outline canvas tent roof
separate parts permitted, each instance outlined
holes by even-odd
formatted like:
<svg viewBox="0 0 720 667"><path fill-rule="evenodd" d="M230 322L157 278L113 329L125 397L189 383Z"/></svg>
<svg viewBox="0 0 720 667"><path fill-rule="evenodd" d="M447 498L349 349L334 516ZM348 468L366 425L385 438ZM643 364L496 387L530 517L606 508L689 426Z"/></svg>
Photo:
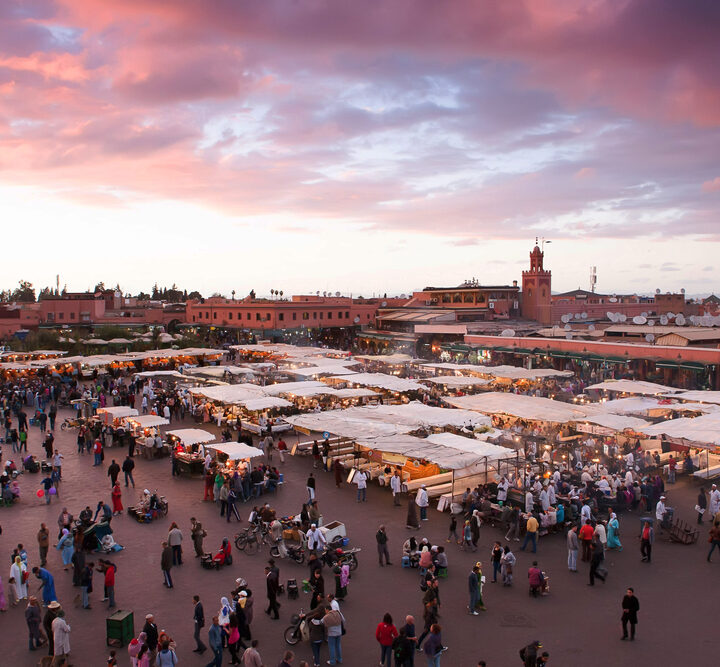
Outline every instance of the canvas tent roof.
<svg viewBox="0 0 720 667"><path fill-rule="evenodd" d="M694 443L712 446L720 446L720 415L711 414L693 418L681 418L673 420L667 420L644 428L642 432L649 436L665 435L672 438L683 439Z"/></svg>
<svg viewBox="0 0 720 667"><path fill-rule="evenodd" d="M444 385L450 387L461 387L482 386L487 385L492 383L492 380L469 376L444 375L441 376L423 379L421 382L431 382L429 383Z"/></svg>
<svg viewBox="0 0 720 667"><path fill-rule="evenodd" d="M470 396L458 397L449 397L442 399L447 403L458 408L473 410L489 414L503 414L510 415L525 419L543 421L558 422L562 423L572 421L576 421L586 416L587 411L573 405L545 398L527 396L504 392L490 392Z"/></svg>
<svg viewBox="0 0 720 667"><path fill-rule="evenodd" d="M209 445L208 447L217 451L227 454L230 460L237 460L254 458L263 455L263 451L255 447L250 446L244 443L222 443Z"/></svg>
<svg viewBox="0 0 720 667"><path fill-rule="evenodd" d="M426 387L411 380L404 379L391 375L380 373L355 373L353 374L330 378L332 379L341 380L354 384L370 387L379 388L391 391L401 392L426 390Z"/></svg>
<svg viewBox="0 0 720 667"><path fill-rule="evenodd" d="M142 415L140 416L132 416L127 418L127 420L132 422L141 428L147 428L170 424L169 420L163 417L155 415Z"/></svg>
<svg viewBox="0 0 720 667"><path fill-rule="evenodd" d="M671 397L681 400L704 403L720 404L720 391L702 391L697 390L693 391L686 391L679 393L674 393Z"/></svg>
<svg viewBox="0 0 720 667"><path fill-rule="evenodd" d="M682 390L679 389L651 382L631 380L609 380L593 385L587 387L588 390L601 390L627 393L643 395L659 395L669 393L675 393Z"/></svg>
<svg viewBox="0 0 720 667"><path fill-rule="evenodd" d="M288 407L292 407L292 403L282 398L266 396L260 396L241 401L240 404L250 411L260 411L275 408Z"/></svg>
<svg viewBox="0 0 720 667"><path fill-rule="evenodd" d="M114 418L120 418L134 416L138 415L138 410L134 408L130 408L129 406L111 406L113 407L98 408L97 411L98 414L106 414L110 415Z"/></svg>
<svg viewBox="0 0 720 667"><path fill-rule="evenodd" d="M365 361L380 362L391 365L403 365L411 362L413 358L410 355L399 353L387 355L355 355L355 359Z"/></svg>
<svg viewBox="0 0 720 667"><path fill-rule="evenodd" d="M196 444L202 444L212 442L216 439L215 435L201 429L189 428L191 429L183 429L168 431L167 435L173 436L182 441L184 445L189 446Z"/></svg>
<svg viewBox="0 0 720 667"><path fill-rule="evenodd" d="M451 370L460 372L487 375L498 378L515 379L528 379L532 380L547 377L572 377L573 371L561 371L553 369L534 369L530 370L520 367L505 365L491 366L472 364L459 364L448 362L430 363L422 364L422 367L444 370Z"/></svg>

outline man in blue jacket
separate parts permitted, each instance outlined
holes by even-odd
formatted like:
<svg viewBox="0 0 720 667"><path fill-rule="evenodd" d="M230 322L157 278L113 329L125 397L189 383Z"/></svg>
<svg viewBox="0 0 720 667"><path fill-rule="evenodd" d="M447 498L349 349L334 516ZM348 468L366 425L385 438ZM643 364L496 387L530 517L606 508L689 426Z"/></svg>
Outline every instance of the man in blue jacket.
<svg viewBox="0 0 720 667"><path fill-rule="evenodd" d="M210 647L213 652L213 660L205 667L222 667L223 648L222 645L222 631L219 625L219 620L218 616L214 616L212 620L212 624L209 630L209 639Z"/></svg>

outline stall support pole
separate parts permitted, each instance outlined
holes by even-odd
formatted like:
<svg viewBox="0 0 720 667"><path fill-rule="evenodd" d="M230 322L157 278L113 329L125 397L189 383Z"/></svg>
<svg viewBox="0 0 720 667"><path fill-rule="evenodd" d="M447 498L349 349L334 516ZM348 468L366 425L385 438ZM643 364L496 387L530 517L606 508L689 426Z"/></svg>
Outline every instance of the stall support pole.
<svg viewBox="0 0 720 667"><path fill-rule="evenodd" d="M452 481L451 492L450 511L452 515L452 504L454 500L454 494L455 474L455 469L453 469L452 472Z"/></svg>

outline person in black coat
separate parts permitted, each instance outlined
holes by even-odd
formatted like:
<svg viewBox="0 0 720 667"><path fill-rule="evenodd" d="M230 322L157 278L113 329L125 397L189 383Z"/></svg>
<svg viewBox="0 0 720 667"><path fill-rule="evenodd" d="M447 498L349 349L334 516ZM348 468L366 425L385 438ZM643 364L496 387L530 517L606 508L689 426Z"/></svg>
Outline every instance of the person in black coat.
<svg viewBox="0 0 720 667"><path fill-rule="evenodd" d="M200 654L207 650L207 646L202 641L200 637L200 630L204 627L205 623L204 611L203 606L198 595L193 595L194 609L193 613L194 625L194 634L193 636L196 642L196 648L192 651Z"/></svg>
<svg viewBox="0 0 720 667"><path fill-rule="evenodd" d="M628 634L627 625L630 624L630 641L634 640L635 636L635 628L638 621L637 614L639 610L639 600L635 597L633 588L628 588L622 602L623 613L621 618L623 629L623 635L620 640L628 639Z"/></svg>
<svg viewBox="0 0 720 667"><path fill-rule="evenodd" d="M279 580L277 576L269 566L266 566L265 569L267 594L269 605L265 612L275 620L279 619L279 606L277 600L277 596L279 588Z"/></svg>
<svg viewBox="0 0 720 667"><path fill-rule="evenodd" d="M158 629L155 623L153 614L147 614L145 623L142 630L146 635L146 643L151 653L150 663L154 665L155 654L157 650L158 642Z"/></svg>
<svg viewBox="0 0 720 667"><path fill-rule="evenodd" d="M111 480L111 487L113 487L116 483L121 470L121 469L117 462L113 459L110 465L107 470L107 474Z"/></svg>
<svg viewBox="0 0 720 667"><path fill-rule="evenodd" d="M701 487L698 494L697 505L699 509L703 510L707 510L707 498L706 494L705 487ZM698 525L702 523L704 512L698 511L697 521Z"/></svg>
<svg viewBox="0 0 720 667"><path fill-rule="evenodd" d="M312 595L310 608L314 609L318 606L319 602L323 600L325 595L324 582L324 578L323 578L320 570L315 570L310 582L312 589Z"/></svg>

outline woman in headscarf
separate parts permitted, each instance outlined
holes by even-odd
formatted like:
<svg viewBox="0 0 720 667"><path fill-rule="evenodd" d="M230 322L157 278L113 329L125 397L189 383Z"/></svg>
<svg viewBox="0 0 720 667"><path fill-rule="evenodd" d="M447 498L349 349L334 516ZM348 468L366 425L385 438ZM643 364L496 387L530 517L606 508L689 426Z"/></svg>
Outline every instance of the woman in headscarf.
<svg viewBox="0 0 720 667"><path fill-rule="evenodd" d="M231 564L231 547L227 537L223 539L222 544L219 552L214 556L213 560L217 567L227 564Z"/></svg>
<svg viewBox="0 0 720 667"><path fill-rule="evenodd" d="M409 493L408 500L408 508L406 522L406 528L411 529L419 530L419 524L417 516L416 507L415 496Z"/></svg>
<svg viewBox="0 0 720 667"><path fill-rule="evenodd" d="M10 578L14 578L14 583L16 598L18 600L27 599L27 569L20 556L18 555L15 560L10 569Z"/></svg>
<svg viewBox="0 0 720 667"><path fill-rule="evenodd" d="M347 595L347 587L349 580L349 575L350 571L348 563L341 564L337 561L332 571L335 573L335 581L336 585L335 590L335 598L339 600L345 599Z"/></svg>
<svg viewBox="0 0 720 667"><path fill-rule="evenodd" d="M146 645L146 640L147 636L145 632L141 632L138 637L131 640L128 646L128 652L131 662L132 667L138 667L139 662L138 658L141 648Z"/></svg>
<svg viewBox="0 0 720 667"><path fill-rule="evenodd" d="M218 613L219 625L222 631L222 639L223 645L224 647L227 643L229 619L230 615L233 611L233 609L227 597L221 597L221 607Z"/></svg>
<svg viewBox="0 0 720 667"><path fill-rule="evenodd" d="M63 528L61 537L56 546L56 549L62 551L62 559L65 571L69 570L74 552L74 540L73 536L67 528Z"/></svg>
<svg viewBox="0 0 720 667"><path fill-rule="evenodd" d="M610 521L608 522L607 545L608 549L617 549L622 552L622 545L619 538L619 522L615 513L614 512L610 514Z"/></svg>
<svg viewBox="0 0 720 667"><path fill-rule="evenodd" d="M120 515L123 510L123 506L121 500L122 493L119 481L114 484L111 494L112 502L112 507L113 515Z"/></svg>
<svg viewBox="0 0 720 667"><path fill-rule="evenodd" d="M34 650L44 644L46 639L40 629L41 621L41 611L40 606L36 597L31 596L25 611L25 617L28 628L29 638L29 650Z"/></svg>

